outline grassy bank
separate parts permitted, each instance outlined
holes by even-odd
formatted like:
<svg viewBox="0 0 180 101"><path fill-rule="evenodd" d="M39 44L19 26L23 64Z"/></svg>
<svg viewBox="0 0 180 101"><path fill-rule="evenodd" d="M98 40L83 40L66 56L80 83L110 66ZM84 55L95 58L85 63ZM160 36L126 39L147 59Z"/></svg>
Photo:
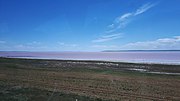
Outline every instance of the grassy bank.
<svg viewBox="0 0 180 101"><path fill-rule="evenodd" d="M49 97L53 101L75 101L76 98L79 101L87 101L110 100L134 100L141 101L148 100L146 101L157 100L169 100L180 101L180 76L176 75L165 75L157 74L145 73L134 71L129 70L129 68L145 68L149 70L155 71L172 72L179 72L179 65L168 65L146 64L117 63L112 62L94 61L84 61L46 60L24 59L16 59L0 58L0 81L1 95L0 99L7 100L10 98L20 99L22 101L33 101L33 99L38 100L39 97L43 99L48 101Z"/></svg>
<svg viewBox="0 0 180 101"><path fill-rule="evenodd" d="M0 100L3 101L77 101L75 100L82 101L102 101L101 99L95 98L91 98L86 96L82 96L75 94L70 93L66 93L54 91L42 90L43 89L32 88L17 86L7 85L1 82L0 85Z"/></svg>

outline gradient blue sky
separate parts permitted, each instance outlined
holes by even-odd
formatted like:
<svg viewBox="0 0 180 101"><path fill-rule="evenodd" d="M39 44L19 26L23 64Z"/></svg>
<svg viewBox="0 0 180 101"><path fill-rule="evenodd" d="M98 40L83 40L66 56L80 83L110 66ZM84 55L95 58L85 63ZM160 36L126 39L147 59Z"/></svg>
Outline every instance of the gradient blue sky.
<svg viewBox="0 0 180 101"><path fill-rule="evenodd" d="M0 51L92 51L113 50L117 50L154 49L152 50L159 49L180 49L180 0L0 0Z"/></svg>

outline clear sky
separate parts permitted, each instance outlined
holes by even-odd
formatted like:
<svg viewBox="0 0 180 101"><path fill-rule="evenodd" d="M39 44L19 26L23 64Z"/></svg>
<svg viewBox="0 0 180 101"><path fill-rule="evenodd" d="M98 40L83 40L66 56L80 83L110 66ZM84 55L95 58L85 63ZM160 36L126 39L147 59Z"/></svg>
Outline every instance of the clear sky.
<svg viewBox="0 0 180 101"><path fill-rule="evenodd" d="M131 50L150 49L154 50L157 49L159 50L166 49L170 50L175 49L180 49L180 0L0 0L0 51L91 51L114 50Z"/></svg>

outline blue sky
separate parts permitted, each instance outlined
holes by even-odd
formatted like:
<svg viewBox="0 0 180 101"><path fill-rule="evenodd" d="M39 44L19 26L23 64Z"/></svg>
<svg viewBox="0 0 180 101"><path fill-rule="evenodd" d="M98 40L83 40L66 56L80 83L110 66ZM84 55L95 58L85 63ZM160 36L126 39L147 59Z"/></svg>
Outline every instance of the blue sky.
<svg viewBox="0 0 180 101"><path fill-rule="evenodd" d="M3 51L91 51L114 50L134 50L149 49L156 50L169 49L167 50L176 49L180 49L180 0L0 0L0 50Z"/></svg>

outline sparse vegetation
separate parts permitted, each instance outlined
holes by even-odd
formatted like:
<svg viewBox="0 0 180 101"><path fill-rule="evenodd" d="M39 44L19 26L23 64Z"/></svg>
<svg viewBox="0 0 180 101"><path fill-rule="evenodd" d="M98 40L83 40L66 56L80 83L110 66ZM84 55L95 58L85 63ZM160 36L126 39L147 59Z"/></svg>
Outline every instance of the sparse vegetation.
<svg viewBox="0 0 180 101"><path fill-rule="evenodd" d="M114 100L118 101L125 100L134 100L138 101L145 100L149 101L154 100L171 100L176 101L180 100L180 76L176 75L168 75L154 74L144 73L136 71L131 71L126 68L132 68L133 66L139 68L148 68L153 71L153 68L164 68L158 71L179 72L179 65L166 65L144 64L117 63L98 61L76 61L54 60L46 60L24 59L16 59L0 58L0 97L1 101L41 101L48 101L49 97L51 101L74 101L78 98L78 101L99 101ZM119 65L112 65L117 64Z"/></svg>

